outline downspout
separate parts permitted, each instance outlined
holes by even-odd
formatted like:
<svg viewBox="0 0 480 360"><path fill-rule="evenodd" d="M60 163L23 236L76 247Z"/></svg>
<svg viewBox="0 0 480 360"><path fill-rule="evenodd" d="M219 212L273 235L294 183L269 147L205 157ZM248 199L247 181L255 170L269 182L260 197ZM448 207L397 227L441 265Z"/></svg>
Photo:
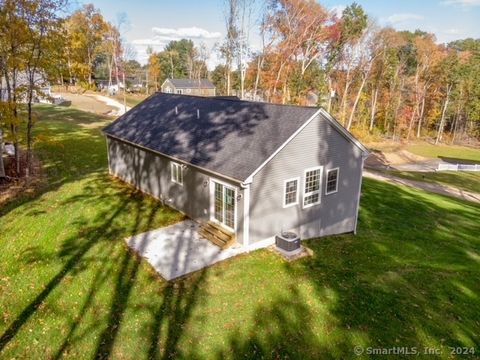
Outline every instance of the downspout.
<svg viewBox="0 0 480 360"><path fill-rule="evenodd" d="M359 211L359 205L360 201L362 184L363 174L364 162L366 158L371 154L368 153L364 154L363 153L362 156L361 170L359 184L357 199L356 212L355 219L355 223L353 232L356 236L357 232L358 217Z"/></svg>
<svg viewBox="0 0 480 360"><path fill-rule="evenodd" d="M241 187L244 191L244 197L243 220L243 238L244 242L243 246L248 250L249 244L249 233L250 229L249 228L250 206L250 192L252 180L247 178L247 182L241 182L240 185Z"/></svg>
<svg viewBox="0 0 480 360"><path fill-rule="evenodd" d="M110 150L110 144L109 137L107 136L105 136L106 141L107 153L107 157L108 167L109 175L113 175L111 168Z"/></svg>

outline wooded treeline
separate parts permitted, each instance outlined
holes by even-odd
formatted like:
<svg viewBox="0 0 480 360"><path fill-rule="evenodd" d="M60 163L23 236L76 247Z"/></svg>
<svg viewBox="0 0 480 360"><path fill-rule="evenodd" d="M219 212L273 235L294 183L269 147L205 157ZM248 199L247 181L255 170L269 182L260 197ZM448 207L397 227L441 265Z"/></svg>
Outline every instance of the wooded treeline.
<svg viewBox="0 0 480 360"><path fill-rule="evenodd" d="M33 129L36 119L32 105L41 97L45 98L49 95L44 93L45 84L62 84L79 85L85 89L96 87L95 81L100 78L108 79L107 85L125 83L125 71L140 67L139 63L128 58L129 50L122 40L121 33L125 20L120 18L116 25L105 20L98 9L90 4L68 14L68 0L0 0L0 86L0 147L6 139L13 144L15 157L13 173L15 177L29 176L32 171ZM5 176L4 165L0 158L0 178Z"/></svg>
<svg viewBox="0 0 480 360"><path fill-rule="evenodd" d="M452 141L480 136L480 39L468 39L455 41L448 44L437 44L434 35L418 30L414 32L398 31L388 27L380 27L369 18L360 5L354 3L344 9L340 17L315 1L303 0L269 0L261 10L257 26L262 38L262 48L257 50L249 49L245 39L245 28L242 16L246 10L255 6L254 0L228 0L226 9L227 15L226 37L222 49L225 61L212 72L211 77L220 93L229 94L234 92L243 98L272 102L317 105L325 106L348 129L364 135L369 133L396 139L411 139L429 135L439 142L448 134L448 141ZM242 70L246 67L246 76L242 80ZM247 46L248 60L244 53Z"/></svg>
<svg viewBox="0 0 480 360"><path fill-rule="evenodd" d="M98 9L89 3L69 13L67 0L0 0L0 145L6 139L14 144L16 175L29 177L32 162L33 130L36 118L31 104L42 91L41 80L95 90L101 81L103 86L115 84L127 88L129 79L146 87L144 91L157 90L166 77L198 79L209 77L217 87L217 94L236 95L244 99L303 105L320 105L325 107L348 129L363 137L368 135L408 140L428 136L439 142L453 142L480 138L480 39L464 39L445 44L437 44L434 35L418 30L414 32L396 30L376 25L358 4L354 3L344 9L341 14L329 11L318 2L311 0L224 0L225 39L214 48L224 62L209 72L206 65L210 55L205 45L196 45L189 39L171 41L161 52L148 48L149 62L142 66L134 58L134 52L121 37L128 23L122 15L113 23L106 20ZM260 33L261 46L253 49L250 39L250 32ZM21 167L21 149L24 149L26 166ZM0 178L4 170L0 160Z"/></svg>

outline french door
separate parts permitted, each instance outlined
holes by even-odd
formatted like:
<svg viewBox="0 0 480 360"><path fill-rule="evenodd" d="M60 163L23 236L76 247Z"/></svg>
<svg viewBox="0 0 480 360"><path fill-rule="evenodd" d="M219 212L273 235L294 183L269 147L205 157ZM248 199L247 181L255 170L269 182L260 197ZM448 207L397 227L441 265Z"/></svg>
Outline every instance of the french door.
<svg viewBox="0 0 480 360"><path fill-rule="evenodd" d="M235 228L235 189L220 183L213 181L213 214L213 219L234 231Z"/></svg>

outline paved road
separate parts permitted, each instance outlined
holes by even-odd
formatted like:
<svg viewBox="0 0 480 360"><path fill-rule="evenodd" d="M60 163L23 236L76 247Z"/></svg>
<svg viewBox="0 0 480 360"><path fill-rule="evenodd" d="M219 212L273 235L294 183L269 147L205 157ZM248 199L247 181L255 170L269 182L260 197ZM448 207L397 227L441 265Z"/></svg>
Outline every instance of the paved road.
<svg viewBox="0 0 480 360"><path fill-rule="evenodd" d="M400 184L439 194L450 196L464 200L473 202L480 203L480 194L459 189L449 186L426 182L405 179L389 174L368 170L364 170L363 175L365 177L371 178L376 180L388 182L396 184Z"/></svg>

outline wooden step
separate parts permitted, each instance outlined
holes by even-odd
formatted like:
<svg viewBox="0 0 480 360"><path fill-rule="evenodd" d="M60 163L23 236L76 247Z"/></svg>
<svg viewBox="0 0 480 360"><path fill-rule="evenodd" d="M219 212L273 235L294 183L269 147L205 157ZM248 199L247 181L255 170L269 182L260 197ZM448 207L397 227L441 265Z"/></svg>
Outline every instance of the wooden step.
<svg viewBox="0 0 480 360"><path fill-rule="evenodd" d="M212 222L208 222L200 226L199 235L205 238L221 248L224 249L234 244L235 242L235 234L231 232L219 225Z"/></svg>
<svg viewBox="0 0 480 360"><path fill-rule="evenodd" d="M221 240L226 242L227 241L231 239L232 234L230 234L220 231L215 227L214 227L209 224L207 225L202 227L202 231L203 230L213 236L217 237Z"/></svg>

